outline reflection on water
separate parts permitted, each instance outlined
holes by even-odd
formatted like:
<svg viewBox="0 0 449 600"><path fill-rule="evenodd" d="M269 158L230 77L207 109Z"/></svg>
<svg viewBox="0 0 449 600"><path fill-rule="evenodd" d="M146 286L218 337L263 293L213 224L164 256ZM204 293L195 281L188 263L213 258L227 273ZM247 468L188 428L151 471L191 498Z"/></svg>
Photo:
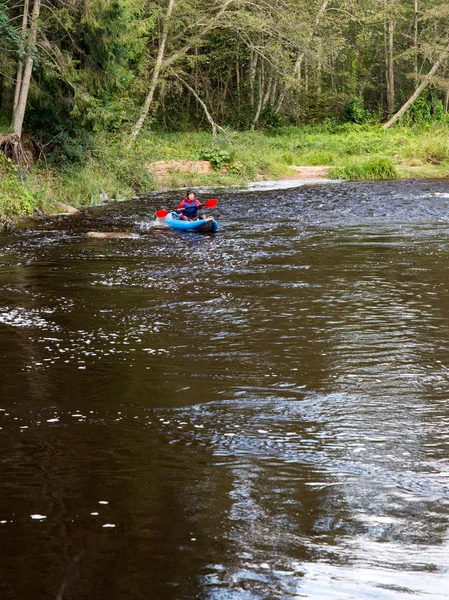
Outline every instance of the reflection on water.
<svg viewBox="0 0 449 600"><path fill-rule="evenodd" d="M306 186L295 190L222 194L219 206L220 233L213 237L148 229L155 210L174 201L166 197L138 200L92 209L88 214L24 229L0 239L0 433L1 457L0 535L3 551L0 566L1 599L46 598L253 600L271 598L399 599L448 597L449 412L448 209L444 182L391 182L384 184ZM135 231L136 239L87 239L85 231Z"/></svg>

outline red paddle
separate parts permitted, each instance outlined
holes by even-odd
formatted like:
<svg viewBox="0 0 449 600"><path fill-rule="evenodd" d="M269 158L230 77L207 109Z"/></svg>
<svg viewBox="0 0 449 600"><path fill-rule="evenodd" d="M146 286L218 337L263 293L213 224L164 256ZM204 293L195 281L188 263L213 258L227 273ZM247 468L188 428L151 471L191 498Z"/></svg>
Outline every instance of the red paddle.
<svg viewBox="0 0 449 600"><path fill-rule="evenodd" d="M208 208L214 208L216 207L218 203L218 199L209 199L211 200L207 200L203 205L203 207Z"/></svg>
<svg viewBox="0 0 449 600"><path fill-rule="evenodd" d="M203 203L203 207L208 208L212 208L216 207L218 203L218 199L211 199L209 200L208 200ZM170 211L162 209L156 212L156 217L158 218L162 218L166 217L169 213Z"/></svg>

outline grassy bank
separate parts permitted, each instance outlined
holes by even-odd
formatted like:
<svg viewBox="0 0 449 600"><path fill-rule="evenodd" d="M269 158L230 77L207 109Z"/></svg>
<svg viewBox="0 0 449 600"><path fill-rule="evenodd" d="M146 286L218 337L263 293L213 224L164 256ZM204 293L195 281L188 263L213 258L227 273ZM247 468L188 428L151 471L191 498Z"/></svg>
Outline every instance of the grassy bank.
<svg viewBox="0 0 449 600"><path fill-rule="evenodd" d="M262 132L228 132L227 137L221 136L212 149L210 132L180 133L150 132L140 138L133 149L128 149L118 135L98 135L85 145L79 144L77 164L67 161L41 161L33 166L31 173L22 173L20 178L16 167L0 153L0 220L33 214L36 209L51 213L56 211L56 201L79 207L98 203L101 190L105 191L111 199L128 197L164 188L205 185L225 185L240 184L261 178L268 179L281 179L295 176L294 166L328 166L330 177L346 179L393 179L399 177L449 177L449 125L441 123L419 127L397 127L384 131L378 126L344 124L339 126L328 124L305 128L285 127ZM211 173L182 172L174 166L158 179L147 167L157 161L202 160L210 160L215 168Z"/></svg>

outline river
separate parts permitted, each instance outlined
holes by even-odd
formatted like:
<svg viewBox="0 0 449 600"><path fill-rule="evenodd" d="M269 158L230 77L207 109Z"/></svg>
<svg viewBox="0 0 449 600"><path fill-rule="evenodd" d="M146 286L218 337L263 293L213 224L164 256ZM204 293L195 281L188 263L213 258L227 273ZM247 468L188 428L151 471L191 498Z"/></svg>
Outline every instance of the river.
<svg viewBox="0 0 449 600"><path fill-rule="evenodd" d="M0 544L0 597L4 600L270 600L279 599L392 600L449 598L449 180L309 185L290 189L221 190L199 196L220 198L214 213L221 227L216 235L185 234L150 227L155 209L174 206L180 194L162 194L91 208L77 216L27 223L0 238ZM89 239L87 231L132 231L132 239Z"/></svg>

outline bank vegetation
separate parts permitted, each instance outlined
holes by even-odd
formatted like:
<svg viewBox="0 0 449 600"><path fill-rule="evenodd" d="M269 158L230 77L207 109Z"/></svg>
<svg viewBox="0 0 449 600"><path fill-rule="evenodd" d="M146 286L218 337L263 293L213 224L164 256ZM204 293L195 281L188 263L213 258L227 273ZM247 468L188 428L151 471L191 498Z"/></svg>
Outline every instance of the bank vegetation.
<svg viewBox="0 0 449 600"><path fill-rule="evenodd" d="M55 200L81 205L97 202L101 193L113 198L144 193L161 186L239 183L260 177L277 178L293 176L293 166L326 165L331 176L352 179L448 175L449 38L448 32L449 4L442 0L207 0L0 0L0 219L50 209ZM207 174L168 171L162 182L149 167L152 162L175 160L209 160L214 170Z"/></svg>

